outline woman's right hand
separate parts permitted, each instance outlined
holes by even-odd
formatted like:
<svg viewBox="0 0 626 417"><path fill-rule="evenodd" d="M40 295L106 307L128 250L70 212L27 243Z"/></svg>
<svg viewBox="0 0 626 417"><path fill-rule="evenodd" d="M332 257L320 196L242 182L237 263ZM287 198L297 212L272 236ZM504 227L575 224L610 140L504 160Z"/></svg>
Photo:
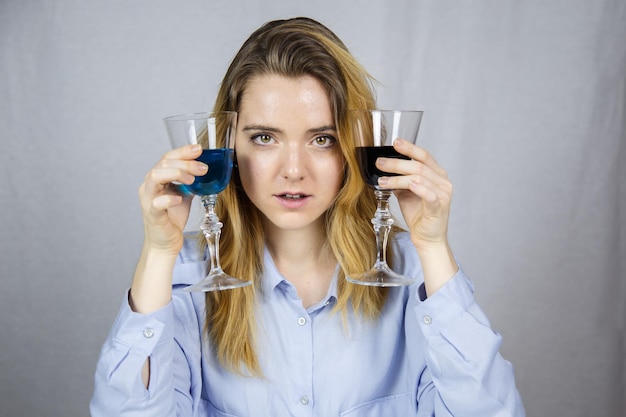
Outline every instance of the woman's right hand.
<svg viewBox="0 0 626 417"><path fill-rule="evenodd" d="M139 189L145 232L144 243L132 282L129 299L130 306L133 311L146 314L158 310L170 302L172 291L172 276L176 258L183 245L183 231L189 215L193 195L183 195L178 186L171 184L175 182L188 185L193 183L195 176L204 175L208 168L206 164L195 160L201 155L202 150L200 145L187 145L167 152L148 173Z"/></svg>
<svg viewBox="0 0 626 417"><path fill-rule="evenodd" d="M208 169L207 164L194 160L201 155L202 149L200 145L188 145L168 151L147 174L139 189L139 193L143 216L145 237L144 248L155 252L174 256L178 254L183 245L183 231L189 216L191 202L194 195L186 195L172 182L176 182L188 185L192 184L196 176L204 175Z"/></svg>

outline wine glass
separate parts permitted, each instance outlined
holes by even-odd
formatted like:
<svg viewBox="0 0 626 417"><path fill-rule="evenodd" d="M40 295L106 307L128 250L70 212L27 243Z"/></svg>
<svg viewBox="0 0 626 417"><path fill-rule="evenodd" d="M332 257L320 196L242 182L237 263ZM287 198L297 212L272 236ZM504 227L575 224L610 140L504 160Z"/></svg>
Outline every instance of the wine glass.
<svg viewBox="0 0 626 417"><path fill-rule="evenodd" d="M190 144L201 144L203 149L201 156L196 159L209 165L208 172L202 176L196 176L194 181L191 185L177 184L183 191L200 196L204 209L204 218L201 225L201 229L207 241L210 258L210 270L204 279L183 290L201 292L230 289L250 285L251 281L244 281L230 276L222 270L219 260L219 240L223 224L219 220L214 210L219 192L223 191L229 183L233 167L234 148L237 118L237 112L220 112L186 114L168 117L164 119L172 147L176 148Z"/></svg>
<svg viewBox="0 0 626 417"><path fill-rule="evenodd" d="M400 138L415 144L423 112L421 111L378 110L352 110L350 114L352 130L356 145L356 153L362 178L369 187L373 188L377 202L377 209L374 216L371 220L375 234L377 250L376 261L372 268L368 271L355 275L348 276L347 280L353 283L372 286L402 286L412 284L416 279L398 274L389 267L386 260L386 254L388 235L394 221L389 210L389 199L392 193L391 189L384 189L378 185L378 178L382 176L395 176L400 174L389 173L379 170L375 164L378 157L410 159L394 150L393 144L396 139Z"/></svg>

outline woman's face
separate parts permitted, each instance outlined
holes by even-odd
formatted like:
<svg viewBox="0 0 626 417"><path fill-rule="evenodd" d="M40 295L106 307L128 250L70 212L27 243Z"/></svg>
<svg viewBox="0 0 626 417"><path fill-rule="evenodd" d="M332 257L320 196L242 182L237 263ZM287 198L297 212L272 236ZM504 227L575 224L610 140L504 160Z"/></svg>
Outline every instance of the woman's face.
<svg viewBox="0 0 626 417"><path fill-rule="evenodd" d="M343 160L337 139L337 133L328 95L317 79L307 76L292 78L276 75L263 75L251 79L247 85L240 103L236 143L235 147L241 182L248 197L263 214L268 224L279 229L296 230L312 227L323 227L323 216L333 201L343 183Z"/></svg>

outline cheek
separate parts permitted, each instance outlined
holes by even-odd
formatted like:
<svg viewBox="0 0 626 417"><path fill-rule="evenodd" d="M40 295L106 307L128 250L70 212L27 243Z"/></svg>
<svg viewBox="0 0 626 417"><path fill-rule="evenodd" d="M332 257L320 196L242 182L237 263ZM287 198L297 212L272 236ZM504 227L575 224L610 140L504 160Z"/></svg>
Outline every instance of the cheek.
<svg viewBox="0 0 626 417"><path fill-rule="evenodd" d="M325 165L320 167L319 171L322 175L324 177L324 181L328 184L328 190L335 194L340 190L343 185L344 181L344 165L343 160L330 161Z"/></svg>
<svg viewBox="0 0 626 417"><path fill-rule="evenodd" d="M239 176L243 187L247 194L259 187L263 185L258 183L263 179L263 174L267 175L268 169L267 164L264 164L262 160L246 157L238 158Z"/></svg>

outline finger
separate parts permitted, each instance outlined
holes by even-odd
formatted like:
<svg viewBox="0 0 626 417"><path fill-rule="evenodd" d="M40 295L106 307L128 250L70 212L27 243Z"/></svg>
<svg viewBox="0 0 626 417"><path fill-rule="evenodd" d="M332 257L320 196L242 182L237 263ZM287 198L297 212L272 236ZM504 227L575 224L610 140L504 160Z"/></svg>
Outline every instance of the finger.
<svg viewBox="0 0 626 417"><path fill-rule="evenodd" d="M434 183L442 185L449 181L447 177L434 170L430 167L419 161L394 158L378 158L376 162L377 168L385 172L394 173L403 176L420 176L425 178Z"/></svg>
<svg viewBox="0 0 626 417"><path fill-rule="evenodd" d="M197 176L205 175L208 170L208 166L202 162L196 160L202 152L202 146L197 145L187 145L168 151L146 175L139 189L139 193L143 208L153 216L162 216L165 210L180 204L189 198L182 188L173 183L190 185L194 182Z"/></svg>
<svg viewBox="0 0 626 417"><path fill-rule="evenodd" d="M409 176L383 177L379 178L379 185L385 188L392 189L396 191L405 190L409 190L414 194L428 202L432 202L434 198L444 202L451 201L452 189L452 184L448 181L432 181L425 176L415 175Z"/></svg>
<svg viewBox="0 0 626 417"><path fill-rule="evenodd" d="M409 184L408 190L422 199L428 205L433 206L440 206L442 198L445 198L445 195L436 187L431 187L425 184L416 182L411 180Z"/></svg>
<svg viewBox="0 0 626 417"><path fill-rule="evenodd" d="M176 182L189 185L195 181L196 176L200 176L206 174L208 167L205 163L193 161L167 160L163 160L154 168L148 172L144 181L146 192L155 194L162 191L172 183Z"/></svg>
<svg viewBox="0 0 626 417"><path fill-rule="evenodd" d="M445 194L451 194L452 190L452 185L448 178L440 175L428 167L421 163L416 161L398 160L387 159L377 161L377 165L382 171L398 173L400 175L380 177L377 183L384 188L397 190L400 189L409 189L411 181L437 190L443 198Z"/></svg>
<svg viewBox="0 0 626 417"><path fill-rule="evenodd" d="M202 151L202 146L199 144L191 144L176 148L169 151L164 154L162 159L181 159L185 160L196 159L201 155Z"/></svg>
<svg viewBox="0 0 626 417"><path fill-rule="evenodd" d="M166 196L182 198L184 197L184 193L180 190L174 184L163 186L162 189L156 192L154 190L155 187L147 185L147 183L142 183L139 188L138 192L142 207L148 211L153 210L154 200L162 196Z"/></svg>
<svg viewBox="0 0 626 417"><path fill-rule="evenodd" d="M408 189L426 201L430 203L434 202L435 199L440 202L449 202L451 199L452 188L451 183L435 183L423 177L417 176L409 177Z"/></svg>
<svg viewBox="0 0 626 417"><path fill-rule="evenodd" d="M148 184L153 183L157 189L161 189L169 183L174 182L178 182L186 184L190 184L194 181L193 177L206 174L208 167L204 163L195 160L202 154L202 147L198 144L189 144L166 152L153 168L145 177L144 182Z"/></svg>
<svg viewBox="0 0 626 417"><path fill-rule="evenodd" d="M440 175L447 177L447 172L442 168L431 154L425 149L402 139L397 139L394 143L394 148L400 153L412 159L420 162L427 166Z"/></svg>
<svg viewBox="0 0 626 417"><path fill-rule="evenodd" d="M208 170L208 165L203 162L194 160L166 159L161 159L153 169L158 170L172 170L164 173L175 174L177 169L181 174L188 174L192 176L198 176L205 175Z"/></svg>
<svg viewBox="0 0 626 417"><path fill-rule="evenodd" d="M169 190L171 194L175 190L169 188L170 184L175 182L189 185L193 183L196 178L192 175L177 169L153 169L146 175L146 179L142 185L145 194L149 196L155 196L163 193Z"/></svg>
<svg viewBox="0 0 626 417"><path fill-rule="evenodd" d="M182 204L184 199L182 195L172 194L164 194L158 196L152 200L152 204L150 206L150 210L153 215L157 215L163 213L167 210L178 205Z"/></svg>

